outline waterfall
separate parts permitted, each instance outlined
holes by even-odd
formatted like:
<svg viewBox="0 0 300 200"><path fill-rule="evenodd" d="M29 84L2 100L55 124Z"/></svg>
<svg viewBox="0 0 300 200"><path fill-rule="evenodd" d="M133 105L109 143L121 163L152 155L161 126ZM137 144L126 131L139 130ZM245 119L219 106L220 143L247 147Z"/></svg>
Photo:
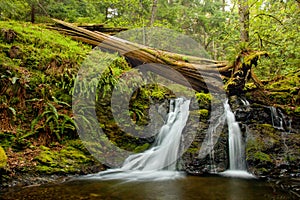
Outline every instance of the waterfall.
<svg viewBox="0 0 300 200"><path fill-rule="evenodd" d="M91 178L95 178L105 180L119 179L134 180L150 180L161 180L180 177L184 174L176 171L176 162L179 156L179 150L181 138L181 134L186 124L189 114L189 107L190 101L182 98L178 98L170 101L170 107L166 122L160 130L152 147L144 152L136 154L131 155L126 159L121 167L117 169L113 169L104 171L97 174L91 175L87 175Z"/></svg>
<svg viewBox="0 0 300 200"><path fill-rule="evenodd" d="M277 107L270 106L271 113L271 117L272 123L273 128L277 129L281 131L281 135L283 140L284 148L285 146L284 150L285 156L288 157L289 152L289 148L287 144L286 143L287 135L291 132L292 126L292 120L283 114L280 109L275 108Z"/></svg>
<svg viewBox="0 0 300 200"><path fill-rule="evenodd" d="M180 98L175 100L171 100L170 104L170 108L167 121L165 125L161 129L152 148L142 153L132 155L127 158L121 168L123 170L139 170L143 171L152 170L160 170L164 169L171 170L175 170L176 166L176 161L178 157L178 152L180 144L182 131L185 126L186 122L188 118L189 106L189 101L185 101Z"/></svg>
<svg viewBox="0 0 300 200"><path fill-rule="evenodd" d="M228 141L229 145L229 170L226 171L221 173L222 175L229 176L238 177L249 178L253 178L254 176L246 171L245 150L245 149L240 128L238 123L236 122L234 113L231 111L230 106L228 103L228 99L224 104L224 112L226 117L228 128L228 133L229 137Z"/></svg>
<svg viewBox="0 0 300 200"><path fill-rule="evenodd" d="M244 151L245 148L242 141L242 137L240 129L239 124L236 122L234 113L232 112L228 103L228 101L227 100L224 104L224 108L228 126L229 144L229 156L230 170L246 170Z"/></svg>
<svg viewBox="0 0 300 200"><path fill-rule="evenodd" d="M250 105L251 104L247 101L248 100L244 98L240 98L240 99L244 106L249 107Z"/></svg>
<svg viewBox="0 0 300 200"><path fill-rule="evenodd" d="M276 108L272 106L270 106L271 114L272 123L273 127L277 129L284 130L283 126L283 122L282 113L280 113L280 116L278 113Z"/></svg>

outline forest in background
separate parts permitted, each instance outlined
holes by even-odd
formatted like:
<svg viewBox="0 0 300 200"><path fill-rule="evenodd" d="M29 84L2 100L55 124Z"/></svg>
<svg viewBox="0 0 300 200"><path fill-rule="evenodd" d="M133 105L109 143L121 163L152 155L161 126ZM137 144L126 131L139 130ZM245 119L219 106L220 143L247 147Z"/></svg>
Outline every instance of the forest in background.
<svg viewBox="0 0 300 200"><path fill-rule="evenodd" d="M269 52L270 59L263 59L255 70L257 75L263 79L268 79L273 78L279 75L284 75L299 68L300 64L300 49L299 45L300 35L299 31L300 23L300 2L297 0L132 0L106 0L102 1L94 0L4 0L0 2L0 19L5 20L9 19L29 21L39 23L49 21L49 17L60 19L70 22L97 24L105 24L112 27L121 27L132 28L148 26L163 26L183 33L195 39L200 45L206 49L213 59L220 60L229 60L233 61L240 49L247 48Z"/></svg>

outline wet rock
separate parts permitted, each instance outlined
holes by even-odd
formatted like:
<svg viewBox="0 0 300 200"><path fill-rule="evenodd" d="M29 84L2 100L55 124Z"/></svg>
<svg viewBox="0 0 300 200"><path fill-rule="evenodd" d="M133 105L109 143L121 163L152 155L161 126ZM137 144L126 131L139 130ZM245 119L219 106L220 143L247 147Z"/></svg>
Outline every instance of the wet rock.
<svg viewBox="0 0 300 200"><path fill-rule="evenodd" d="M181 169L185 171L189 174L195 175L213 173L225 171L228 166L228 161L227 140L228 136L226 127L225 130L222 123L218 126L211 126L210 128L210 123L215 124L213 123L218 121L222 114L223 113L214 113L217 115L210 118L201 118L195 137L191 144L185 153L183 154L181 163ZM216 141L214 147L211 149L212 141ZM212 131L213 138L210 138L207 136L211 134L210 131Z"/></svg>
<svg viewBox="0 0 300 200"><path fill-rule="evenodd" d="M244 99L236 96L231 96L229 102L241 129L246 151L246 163L249 171L259 177L277 178L297 176L300 172L299 166L300 158L300 138L299 119L294 116L288 116L284 111L279 108L274 109L272 107L259 104L251 104ZM200 159L199 154L200 147L205 144L204 139L208 129L208 125L198 130L195 139L185 155L183 155L182 168L190 174L205 174L213 171L220 172L225 170L229 167L228 159L228 144L227 125L225 124L221 130L215 130L222 133L214 147L212 155L207 152L207 155ZM210 123L208 121L202 123Z"/></svg>

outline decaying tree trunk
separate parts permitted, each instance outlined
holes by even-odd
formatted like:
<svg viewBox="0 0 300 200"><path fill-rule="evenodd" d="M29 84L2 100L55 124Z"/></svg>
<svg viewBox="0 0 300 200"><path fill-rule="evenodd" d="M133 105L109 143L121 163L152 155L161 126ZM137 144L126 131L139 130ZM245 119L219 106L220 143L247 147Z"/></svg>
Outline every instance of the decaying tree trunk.
<svg viewBox="0 0 300 200"><path fill-rule="evenodd" d="M258 57L266 52L256 52L244 51L233 65L229 65L228 62L211 60L209 59L190 56L155 49L110 36L100 32L93 32L80 27L75 26L69 23L59 20L54 19L55 22L62 26L59 30L65 34L70 35L73 39L81 41L85 43L100 47L101 49L112 52L117 52L126 58L126 59L132 67L136 67L142 64L148 64L152 71L166 78L183 85L190 86L197 91L216 92L216 93L224 91L224 87L223 80L227 80L230 78L227 88L229 90L234 90L235 88L244 87L244 84L247 78L253 77L251 70L252 66L257 64ZM183 76L177 76L176 73L169 73L169 68L176 70ZM247 62L242 62L241 58L247 56ZM186 80L190 83L188 85Z"/></svg>
<svg viewBox="0 0 300 200"><path fill-rule="evenodd" d="M234 68L233 73L230 79L227 81L226 86L226 91L231 95L238 94L242 94L246 83L251 77L255 85L259 87L262 87L263 85L260 81L255 75L252 66L257 66L257 62L260 57L263 56L268 56L267 52L256 51L244 50L239 55L234 63Z"/></svg>

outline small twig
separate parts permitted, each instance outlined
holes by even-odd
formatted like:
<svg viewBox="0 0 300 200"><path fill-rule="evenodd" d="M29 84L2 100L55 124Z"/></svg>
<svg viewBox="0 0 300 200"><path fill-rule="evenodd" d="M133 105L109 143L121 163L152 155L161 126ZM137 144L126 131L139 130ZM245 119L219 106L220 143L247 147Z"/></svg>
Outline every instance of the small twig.
<svg viewBox="0 0 300 200"><path fill-rule="evenodd" d="M262 13L259 14L253 17L255 18L261 16L266 16L274 19L278 22L285 28L285 26L279 19L274 16L270 14Z"/></svg>

